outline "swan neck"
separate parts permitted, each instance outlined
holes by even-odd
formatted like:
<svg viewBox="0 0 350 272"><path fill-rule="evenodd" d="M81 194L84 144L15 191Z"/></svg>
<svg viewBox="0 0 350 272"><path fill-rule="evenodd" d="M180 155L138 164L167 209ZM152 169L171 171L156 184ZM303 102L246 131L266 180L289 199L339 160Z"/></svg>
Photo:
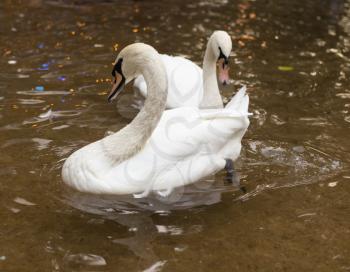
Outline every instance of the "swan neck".
<svg viewBox="0 0 350 272"><path fill-rule="evenodd" d="M223 108L223 104L218 85L216 72L217 58L213 52L212 39L209 39L205 53L203 63L203 98L200 105L201 108Z"/></svg>
<svg viewBox="0 0 350 272"><path fill-rule="evenodd" d="M144 76L148 91L146 99L143 107L139 113L135 118L130 125L134 126L132 127L144 129L139 131L142 138L146 138L145 141L150 137L153 131L156 127L159 121L166 106L167 92L167 81L166 77L165 70L163 63L154 64L153 69L144 69L142 75Z"/></svg>
<svg viewBox="0 0 350 272"><path fill-rule="evenodd" d="M148 93L143 107L131 123L118 132L103 139L104 147L108 150L108 154L113 160L113 162L121 162L126 160L138 153L145 145L151 136L159 121L166 106L167 92L167 81L165 68L158 54L156 57L150 60L145 60L142 65L141 73L144 77L147 85Z"/></svg>

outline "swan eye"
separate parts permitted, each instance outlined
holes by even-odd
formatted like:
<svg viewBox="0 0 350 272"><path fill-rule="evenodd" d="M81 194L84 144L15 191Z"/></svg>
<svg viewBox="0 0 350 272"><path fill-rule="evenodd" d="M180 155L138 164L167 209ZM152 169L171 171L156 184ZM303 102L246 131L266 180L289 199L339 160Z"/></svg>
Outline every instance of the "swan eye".
<svg viewBox="0 0 350 272"><path fill-rule="evenodd" d="M224 64L227 65L228 65L228 57L225 56L222 51L221 47L219 47L219 52L220 52L218 60L223 59L224 60Z"/></svg>
<svg viewBox="0 0 350 272"><path fill-rule="evenodd" d="M121 66L123 61L122 57L121 60L120 58L114 66L112 72L112 76L114 77L116 76L116 72L120 74L121 75L123 75L121 68Z"/></svg>

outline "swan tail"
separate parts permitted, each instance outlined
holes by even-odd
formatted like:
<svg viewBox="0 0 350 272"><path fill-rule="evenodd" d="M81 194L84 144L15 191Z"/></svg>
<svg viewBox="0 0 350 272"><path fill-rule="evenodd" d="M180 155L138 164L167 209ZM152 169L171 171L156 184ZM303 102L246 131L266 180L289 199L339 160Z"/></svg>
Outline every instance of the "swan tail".
<svg viewBox="0 0 350 272"><path fill-rule="evenodd" d="M243 86L225 107L226 108L222 109L201 110L200 114L201 118L205 119L226 118L238 118L243 117L250 116L253 114L248 112L249 102L249 97L246 92L247 89L246 86Z"/></svg>
<svg viewBox="0 0 350 272"><path fill-rule="evenodd" d="M235 96L231 98L230 102L225 106L225 110L234 110L246 115L252 115L248 113L249 99L249 97L246 92L247 90L246 86L243 86L236 94Z"/></svg>

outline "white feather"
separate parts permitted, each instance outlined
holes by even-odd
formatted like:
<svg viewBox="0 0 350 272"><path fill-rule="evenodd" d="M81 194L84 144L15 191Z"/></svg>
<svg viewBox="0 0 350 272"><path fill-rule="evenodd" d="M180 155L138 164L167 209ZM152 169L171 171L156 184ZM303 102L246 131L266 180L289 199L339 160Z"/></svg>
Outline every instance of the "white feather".
<svg viewBox="0 0 350 272"><path fill-rule="evenodd" d="M126 47L120 54L124 57L123 70L131 74L135 73L137 67L143 65L145 78L150 87L148 96L144 107L131 123L119 132L92 143L76 151L65 161L62 171L63 182L80 191L93 193L114 194L138 194L143 197L151 191L162 191L164 195L169 194L174 188L195 182L224 168L227 158L234 160L239 156L241 148L241 140L249 125L248 112L249 99L243 87L232 100L232 104L224 109L201 110L195 107L182 107L162 112L166 97L166 73L159 56L153 48L142 44L137 44Z"/></svg>

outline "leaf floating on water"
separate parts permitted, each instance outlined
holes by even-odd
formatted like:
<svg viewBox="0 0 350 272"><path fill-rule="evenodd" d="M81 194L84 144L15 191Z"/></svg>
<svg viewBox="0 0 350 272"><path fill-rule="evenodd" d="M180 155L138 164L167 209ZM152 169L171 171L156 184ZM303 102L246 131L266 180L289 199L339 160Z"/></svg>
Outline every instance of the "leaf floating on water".
<svg viewBox="0 0 350 272"><path fill-rule="evenodd" d="M98 255L90 254L86 254L80 253L78 254L72 254L65 257L65 260L72 263L76 264L80 264L94 266L103 266L107 264L106 260L102 257Z"/></svg>
<svg viewBox="0 0 350 272"><path fill-rule="evenodd" d="M26 199L20 197L16 197L14 200L14 202L18 203L19 204L28 206L32 206L36 205L36 204L26 200Z"/></svg>
<svg viewBox="0 0 350 272"><path fill-rule="evenodd" d="M291 71L295 70L294 69L294 67L290 66L278 66L278 70L286 72Z"/></svg>

